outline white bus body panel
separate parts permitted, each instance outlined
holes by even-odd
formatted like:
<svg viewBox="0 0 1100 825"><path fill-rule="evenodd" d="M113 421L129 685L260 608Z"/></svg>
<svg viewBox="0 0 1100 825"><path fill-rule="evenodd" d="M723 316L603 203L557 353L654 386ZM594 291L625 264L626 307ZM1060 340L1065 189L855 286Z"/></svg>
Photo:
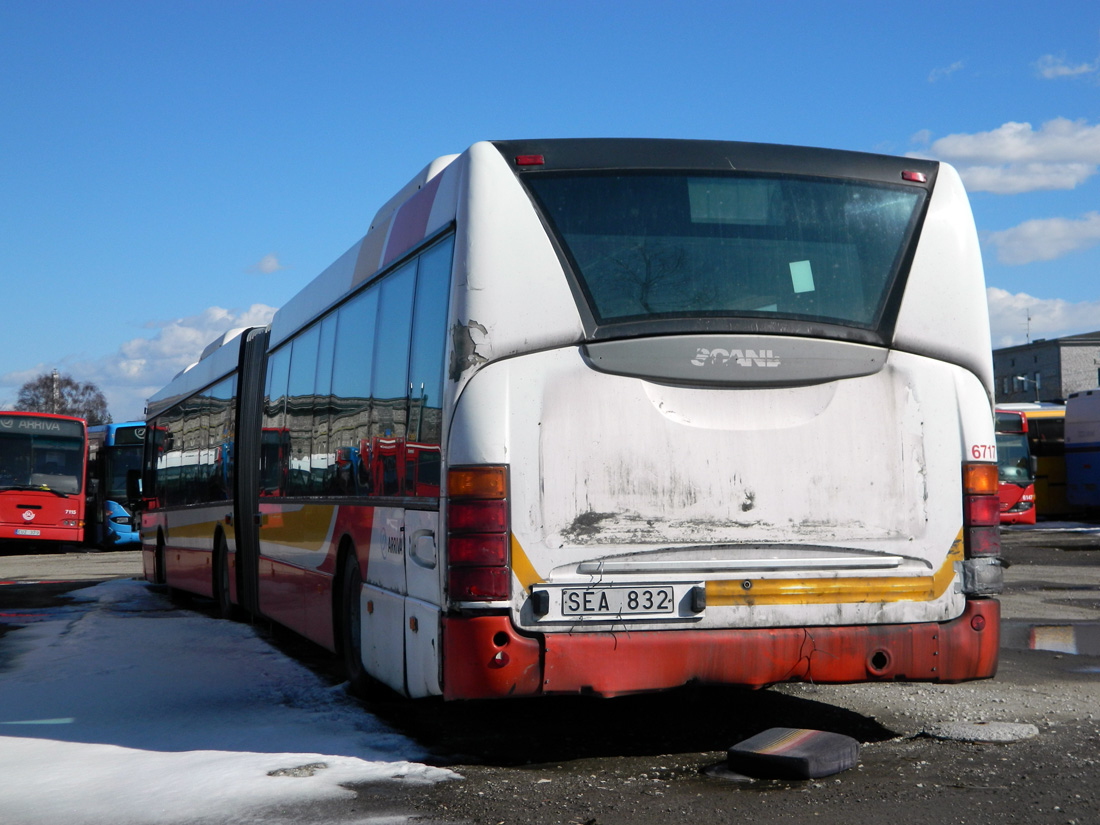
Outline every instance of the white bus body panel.
<svg viewBox="0 0 1100 825"><path fill-rule="evenodd" d="M410 598L405 601L405 671L406 683L405 692L411 697L416 698L443 694L440 680L439 653L441 616L439 606Z"/></svg>
<svg viewBox="0 0 1100 825"><path fill-rule="evenodd" d="M392 591L368 584L364 584L361 599L362 657L363 665L372 676L399 693L404 693L405 635L400 630L405 624L405 599Z"/></svg>
<svg viewBox="0 0 1100 825"><path fill-rule="evenodd" d="M908 280L894 332L894 347L958 364L976 375L985 388L991 405L994 397L991 339L987 319L988 311L980 249L968 198L956 170L942 162Z"/></svg>
<svg viewBox="0 0 1100 825"><path fill-rule="evenodd" d="M984 407L984 389L974 376L954 366L904 353L891 352L886 368L872 376L798 388L715 390L666 386L592 371L575 348L537 353L484 368L467 386L452 426L452 463L508 463L511 467L512 533L541 580L552 585L643 582L700 583L706 578L743 579L753 560L787 558L787 572L764 572L762 578L799 576L825 578L849 575L874 554L899 558L894 566L860 575L929 576L940 570L962 526L960 473L971 439L989 439L985 418L959 426L960 410ZM695 627L756 626L942 621L962 613L964 596L952 586L936 600L814 605L765 605L713 608L687 619ZM587 575L577 571L580 563L601 560L659 563L660 574ZM523 608L527 593L516 581L512 608L519 623L549 632L574 629L572 624L553 626L554 613L537 622ZM709 573L675 571L678 563L694 561L728 562ZM819 559L850 556L851 565L817 570Z"/></svg>
<svg viewBox="0 0 1100 825"><path fill-rule="evenodd" d="M521 354L584 340L584 331L572 292L547 233L527 197L497 149L491 143L477 143L455 163L463 168L454 259L455 282L452 291L452 335L448 356L451 372L445 395L457 396L464 382L481 364Z"/></svg>

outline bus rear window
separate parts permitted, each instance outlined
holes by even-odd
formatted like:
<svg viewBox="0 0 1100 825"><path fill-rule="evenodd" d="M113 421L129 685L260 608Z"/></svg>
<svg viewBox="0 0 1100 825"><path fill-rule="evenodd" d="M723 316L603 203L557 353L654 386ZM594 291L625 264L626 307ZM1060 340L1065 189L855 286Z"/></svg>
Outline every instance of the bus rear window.
<svg viewBox="0 0 1100 825"><path fill-rule="evenodd" d="M523 176L560 243L599 324L665 319L710 317L787 318L873 329L878 326L922 209L925 193L922 189L837 179L744 175L694 175L679 173L543 173Z"/></svg>

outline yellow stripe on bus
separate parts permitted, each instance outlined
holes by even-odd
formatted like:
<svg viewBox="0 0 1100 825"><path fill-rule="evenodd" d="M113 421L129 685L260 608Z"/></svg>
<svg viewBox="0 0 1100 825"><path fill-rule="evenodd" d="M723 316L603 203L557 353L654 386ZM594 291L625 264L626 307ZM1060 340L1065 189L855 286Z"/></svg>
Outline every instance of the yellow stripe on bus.
<svg viewBox="0 0 1100 825"><path fill-rule="evenodd" d="M511 562L513 573L525 590L530 591L532 585L545 580L539 575L514 534L511 534Z"/></svg>
<svg viewBox="0 0 1100 825"><path fill-rule="evenodd" d="M961 528L948 552L945 562L937 572L929 576L915 577L858 577L810 579L752 579L750 588L743 587L746 580L709 581L705 583L707 604L713 606L739 606L761 604L820 604L912 601L934 601L944 594L955 578L954 562L963 560L963 533ZM533 585L545 581L538 573L513 533L511 539L511 560L513 573L525 590L529 591Z"/></svg>
<svg viewBox="0 0 1100 825"><path fill-rule="evenodd" d="M937 572L929 576L907 577L900 576L791 579L751 579L735 581L711 581L706 583L706 599L709 606L743 606L765 604L788 604L792 605L854 603L882 603L904 601L933 601L944 594L955 578L954 562L963 559L963 538L961 528L944 563ZM751 586L745 587L747 581Z"/></svg>

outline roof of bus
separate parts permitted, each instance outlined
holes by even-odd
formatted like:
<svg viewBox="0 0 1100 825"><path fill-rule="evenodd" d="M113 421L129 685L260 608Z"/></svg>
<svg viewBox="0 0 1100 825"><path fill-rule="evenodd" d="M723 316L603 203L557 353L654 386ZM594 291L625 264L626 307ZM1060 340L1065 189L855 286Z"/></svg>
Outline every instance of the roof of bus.
<svg viewBox="0 0 1100 825"><path fill-rule="evenodd" d="M1065 416L1065 407L1061 406L1058 406L1047 409L1031 410L1024 411L1026 418L1057 418Z"/></svg>
<svg viewBox="0 0 1100 825"><path fill-rule="evenodd" d="M724 141L632 138L567 138L498 141L476 144L460 155L441 155L422 169L377 211L367 233L278 310L272 320L269 347L274 348L377 275L400 261L406 254L453 222L456 212L461 162L485 154L474 151L487 146L496 147L492 154L512 165L518 175L569 170L693 170L705 172L728 172L732 170L832 177L847 177L897 183L903 174L917 173L906 181L930 190L934 187L941 164L937 161L822 148Z"/></svg>
<svg viewBox="0 0 1100 825"><path fill-rule="evenodd" d="M527 171L664 169L767 172L875 179L897 183L899 167L924 173L931 189L940 166L938 161L826 148L730 141L636 138L562 138L547 139L492 141L502 155Z"/></svg>
<svg viewBox="0 0 1100 825"><path fill-rule="evenodd" d="M253 329L260 329L255 327L230 331L232 335L226 339L226 335L221 336L215 341L222 341L221 345L212 350L208 347L199 361L192 364L177 374L169 384L149 398L147 402L146 415L150 417L179 400L188 397L201 390L234 371L238 365L241 343Z"/></svg>
<svg viewBox="0 0 1100 825"><path fill-rule="evenodd" d="M996 410L1017 411L1022 412L1029 418L1050 418L1063 417L1065 413L1065 405L1052 402L1025 402L1019 403L998 404Z"/></svg>
<svg viewBox="0 0 1100 825"><path fill-rule="evenodd" d="M138 427L145 426L145 421L141 420L133 420L135 421L118 422L89 426L88 429L89 434L96 432L115 432L120 429L128 427Z"/></svg>
<svg viewBox="0 0 1100 825"><path fill-rule="evenodd" d="M409 251L447 226L454 219L459 173L455 160L472 154L475 147L493 146L503 159L525 174L559 170L670 169L723 171L740 170L897 181L900 169L921 174L911 180L931 190L941 165L935 161L832 149L725 141L629 138L569 138L499 141L476 144L461 155L444 155L429 163L377 211L366 234L277 311L271 323L269 346L276 346L369 280L399 261ZM233 370L239 355L238 336L246 330L232 330L209 345L198 361L176 376L170 384L148 399L149 412L197 392Z"/></svg>

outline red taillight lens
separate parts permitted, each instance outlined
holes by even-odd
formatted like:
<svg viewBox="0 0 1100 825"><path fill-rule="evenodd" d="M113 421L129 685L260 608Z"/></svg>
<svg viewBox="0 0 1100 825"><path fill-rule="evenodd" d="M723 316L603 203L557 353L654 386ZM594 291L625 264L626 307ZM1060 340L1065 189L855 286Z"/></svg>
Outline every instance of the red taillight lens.
<svg viewBox="0 0 1100 825"><path fill-rule="evenodd" d="M988 463L968 463L963 466L963 494L964 548L966 557L971 558L979 556L1000 556L1000 510L999 483L997 465Z"/></svg>
<svg viewBox="0 0 1100 825"><path fill-rule="evenodd" d="M505 600L510 597L510 571L504 567L458 567L450 570L448 576L448 592L452 599L464 601L484 601Z"/></svg>
<svg viewBox="0 0 1100 825"><path fill-rule="evenodd" d="M508 543L506 534L475 534L473 535L452 535L448 540L450 566L506 566L508 562Z"/></svg>
<svg viewBox="0 0 1100 825"><path fill-rule="evenodd" d="M494 465L454 468L448 472L447 533L447 552L448 566L447 587L449 598L458 601L497 601L510 599L511 578L510 559L510 535L507 467Z"/></svg>
<svg viewBox="0 0 1100 825"><path fill-rule="evenodd" d="M968 526L981 526L998 525L1000 520L1000 498L993 496L965 496L964 501L964 523Z"/></svg>
<svg viewBox="0 0 1100 825"><path fill-rule="evenodd" d="M545 165L545 159L542 154L524 154L515 156L515 162L517 166L524 166Z"/></svg>
<svg viewBox="0 0 1100 825"><path fill-rule="evenodd" d="M451 503L448 509L448 529L452 532L495 532L508 530L507 501L464 501Z"/></svg>
<svg viewBox="0 0 1100 825"><path fill-rule="evenodd" d="M1000 556L1001 550L999 526L986 526L984 527L967 527L966 542L966 552L970 557L987 556Z"/></svg>

